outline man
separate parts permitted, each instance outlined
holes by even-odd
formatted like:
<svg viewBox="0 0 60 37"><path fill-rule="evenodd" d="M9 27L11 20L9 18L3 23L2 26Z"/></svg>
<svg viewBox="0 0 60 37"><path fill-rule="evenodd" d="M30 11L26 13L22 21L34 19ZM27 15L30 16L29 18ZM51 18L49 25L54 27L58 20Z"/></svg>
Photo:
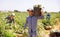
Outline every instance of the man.
<svg viewBox="0 0 60 37"><path fill-rule="evenodd" d="M47 13L46 18L48 20L50 20L50 13Z"/></svg>
<svg viewBox="0 0 60 37"><path fill-rule="evenodd" d="M11 24L13 23L14 25L14 18L15 14L13 12L12 15L10 15L4 19L7 19L7 23L6 21L7 24L8 22L11 27L12 28Z"/></svg>
<svg viewBox="0 0 60 37"><path fill-rule="evenodd" d="M27 25L28 27L29 37L36 37L36 33L37 21L37 17L35 16L33 16L33 10L27 10L29 13L29 15L26 20L26 24L24 26L24 31L26 28Z"/></svg>
<svg viewBox="0 0 60 37"><path fill-rule="evenodd" d="M13 14L8 16L4 19L7 19L8 20L7 23L14 23L14 18L15 14L11 13Z"/></svg>

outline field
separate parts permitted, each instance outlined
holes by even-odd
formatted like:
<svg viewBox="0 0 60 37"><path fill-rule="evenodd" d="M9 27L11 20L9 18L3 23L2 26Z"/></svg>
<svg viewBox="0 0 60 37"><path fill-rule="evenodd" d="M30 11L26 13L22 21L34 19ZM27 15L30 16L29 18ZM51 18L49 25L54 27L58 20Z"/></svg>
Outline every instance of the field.
<svg viewBox="0 0 60 37"><path fill-rule="evenodd" d="M28 17L28 13L26 12L14 12L15 14L15 24L12 23L12 30L8 29L6 29L6 27L9 28L8 24L6 24L6 20L7 21L5 18L13 12L6 12L8 13L4 12L0 12L0 36L5 37L16 37L18 35L16 34L21 34L27 37L28 35L28 30L27 32L28 27L27 26L26 33L23 34L22 31L23 33L24 24L26 21L26 17ZM60 30L60 13L56 13L52 12L49 14L51 14L51 18L49 24L52 28L51 30L45 30L44 28L45 24L43 23L47 23L46 20L47 22L46 17L46 12L44 15L44 19L38 19L37 28L37 37L45 37L43 36L48 37L50 32L53 31Z"/></svg>

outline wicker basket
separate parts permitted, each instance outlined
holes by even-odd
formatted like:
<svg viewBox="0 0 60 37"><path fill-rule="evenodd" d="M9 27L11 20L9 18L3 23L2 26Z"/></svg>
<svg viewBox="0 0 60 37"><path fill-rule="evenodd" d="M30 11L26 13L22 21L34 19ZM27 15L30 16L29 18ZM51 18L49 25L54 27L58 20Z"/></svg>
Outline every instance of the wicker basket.
<svg viewBox="0 0 60 37"><path fill-rule="evenodd" d="M35 7L34 8L34 15L37 16L41 16L42 14L41 9L43 8Z"/></svg>
<svg viewBox="0 0 60 37"><path fill-rule="evenodd" d="M53 27L50 26L45 26L45 30L49 30Z"/></svg>
<svg viewBox="0 0 60 37"><path fill-rule="evenodd" d="M42 14L41 9L42 11L42 9L41 5L36 5L33 7L34 11L33 11L35 16L41 16Z"/></svg>
<svg viewBox="0 0 60 37"><path fill-rule="evenodd" d="M16 37L23 37L23 34L17 34Z"/></svg>
<svg viewBox="0 0 60 37"><path fill-rule="evenodd" d="M27 37L29 36L25 33L27 32L25 32L20 34L16 33L16 37Z"/></svg>
<svg viewBox="0 0 60 37"><path fill-rule="evenodd" d="M51 32L50 35L50 37L60 37L60 32Z"/></svg>

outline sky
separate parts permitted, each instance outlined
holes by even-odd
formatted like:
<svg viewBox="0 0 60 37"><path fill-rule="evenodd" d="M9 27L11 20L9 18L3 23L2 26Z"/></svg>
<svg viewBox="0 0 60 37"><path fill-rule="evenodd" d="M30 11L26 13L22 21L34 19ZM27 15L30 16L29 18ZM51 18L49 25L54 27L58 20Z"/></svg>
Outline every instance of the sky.
<svg viewBox="0 0 60 37"><path fill-rule="evenodd" d="M45 11L51 12L52 11L60 11L60 0L0 0L0 10L13 10L26 11L28 9L33 9L33 6L39 4L43 5L41 6L45 8L42 9Z"/></svg>

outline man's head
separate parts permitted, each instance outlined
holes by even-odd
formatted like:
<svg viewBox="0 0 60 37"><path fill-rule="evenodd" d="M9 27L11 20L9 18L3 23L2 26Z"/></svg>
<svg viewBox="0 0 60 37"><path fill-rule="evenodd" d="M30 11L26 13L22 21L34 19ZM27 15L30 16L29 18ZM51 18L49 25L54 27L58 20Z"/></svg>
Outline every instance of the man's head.
<svg viewBox="0 0 60 37"><path fill-rule="evenodd" d="M29 16L33 16L33 10L28 10L30 9L26 10L29 12Z"/></svg>
<svg viewBox="0 0 60 37"><path fill-rule="evenodd" d="M12 13L11 16L15 16L15 13Z"/></svg>

